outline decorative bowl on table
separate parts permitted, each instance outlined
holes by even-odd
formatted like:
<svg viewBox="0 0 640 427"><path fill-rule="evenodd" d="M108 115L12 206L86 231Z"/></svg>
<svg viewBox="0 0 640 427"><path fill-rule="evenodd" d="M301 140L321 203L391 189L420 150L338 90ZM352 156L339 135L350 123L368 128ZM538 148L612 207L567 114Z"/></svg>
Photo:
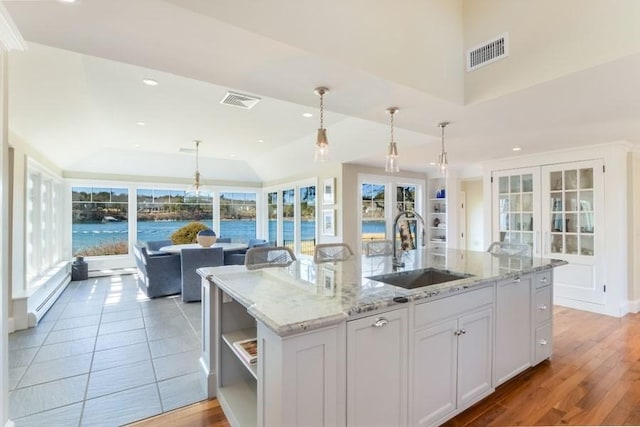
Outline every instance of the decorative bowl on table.
<svg viewBox="0 0 640 427"><path fill-rule="evenodd" d="M196 240L198 244L203 247L210 247L215 243L217 239L216 235L214 231L210 229L200 230L197 235Z"/></svg>

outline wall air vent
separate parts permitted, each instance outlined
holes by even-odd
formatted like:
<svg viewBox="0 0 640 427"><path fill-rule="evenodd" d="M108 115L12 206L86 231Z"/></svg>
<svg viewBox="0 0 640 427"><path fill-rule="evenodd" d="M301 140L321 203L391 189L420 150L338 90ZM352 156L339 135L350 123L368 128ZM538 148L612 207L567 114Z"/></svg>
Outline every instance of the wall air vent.
<svg viewBox="0 0 640 427"><path fill-rule="evenodd" d="M466 67L468 72L484 66L506 57L509 55L508 33L503 33L503 34L491 40L474 47L467 51L467 63Z"/></svg>
<svg viewBox="0 0 640 427"><path fill-rule="evenodd" d="M221 104L230 105L236 107L247 109L250 109L254 106L259 102L261 98L253 96L230 91L229 90L220 102Z"/></svg>

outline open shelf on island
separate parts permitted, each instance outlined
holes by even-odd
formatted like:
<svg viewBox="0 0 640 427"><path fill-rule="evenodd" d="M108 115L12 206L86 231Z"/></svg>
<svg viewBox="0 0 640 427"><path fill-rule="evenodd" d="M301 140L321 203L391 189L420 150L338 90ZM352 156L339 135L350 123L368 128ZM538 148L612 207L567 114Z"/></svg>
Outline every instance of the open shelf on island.
<svg viewBox="0 0 640 427"><path fill-rule="evenodd" d="M257 390L255 384L251 384L246 382L238 382L233 384L218 388L217 397L226 415L229 419L231 425L249 426L253 426L257 425Z"/></svg>
<svg viewBox="0 0 640 427"><path fill-rule="evenodd" d="M257 380L257 363L250 364L233 344L235 342L251 339L255 339L257 336L257 332L256 328L248 328L222 334L222 339L238 359L252 375Z"/></svg>

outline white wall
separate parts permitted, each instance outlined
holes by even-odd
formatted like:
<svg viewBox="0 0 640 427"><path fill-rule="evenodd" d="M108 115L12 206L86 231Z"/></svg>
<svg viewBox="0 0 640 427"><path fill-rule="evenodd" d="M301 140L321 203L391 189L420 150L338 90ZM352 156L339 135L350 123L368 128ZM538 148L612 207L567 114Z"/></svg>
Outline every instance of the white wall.
<svg viewBox="0 0 640 427"><path fill-rule="evenodd" d="M465 98L467 104L496 97L636 53L640 52L640 27L637 20L640 15L640 2L633 0L608 1L604 0L481 0L464 0L464 51L508 31L510 40L510 57L465 74Z"/></svg>
<svg viewBox="0 0 640 427"><path fill-rule="evenodd" d="M465 195L466 237L466 246L467 250L484 251L488 246L484 240L484 208L483 185L481 177L476 179L461 180L461 188Z"/></svg>
<svg viewBox="0 0 640 427"><path fill-rule="evenodd" d="M0 405L0 425L5 425L9 419L8 392L8 328L9 274L9 240L6 235L8 228L9 185L8 140L7 130L8 126L7 103L7 63L6 52L0 51L0 239L1 243L0 250L0 282L1 286L0 299Z"/></svg>
<svg viewBox="0 0 640 427"><path fill-rule="evenodd" d="M629 154L629 189L628 194L629 204L628 208L629 222L629 282L628 296L629 302L629 311L636 313L640 312L640 154L637 150Z"/></svg>

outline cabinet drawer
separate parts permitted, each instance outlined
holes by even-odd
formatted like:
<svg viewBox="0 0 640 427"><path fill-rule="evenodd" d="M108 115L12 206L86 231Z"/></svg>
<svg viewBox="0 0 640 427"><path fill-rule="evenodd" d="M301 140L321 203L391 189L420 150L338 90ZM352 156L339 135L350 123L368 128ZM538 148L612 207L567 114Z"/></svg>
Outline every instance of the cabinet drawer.
<svg viewBox="0 0 640 427"><path fill-rule="evenodd" d="M535 294L534 309L534 325L538 326L540 324L551 319L552 305L552 295L551 297L552 290L551 285L547 287L539 290Z"/></svg>
<svg viewBox="0 0 640 427"><path fill-rule="evenodd" d="M484 288L430 302L419 304L415 306L415 322L414 327L417 329L433 322L453 316L469 310L489 304L493 303L493 286L489 286Z"/></svg>
<svg viewBox="0 0 640 427"><path fill-rule="evenodd" d="M535 337L535 354L534 365L535 365L546 359L550 357L552 352L552 327L551 322L547 324L536 328Z"/></svg>
<svg viewBox="0 0 640 427"><path fill-rule="evenodd" d="M550 269L540 272L535 275L535 287L538 288L550 285L552 284L552 271L553 270Z"/></svg>

